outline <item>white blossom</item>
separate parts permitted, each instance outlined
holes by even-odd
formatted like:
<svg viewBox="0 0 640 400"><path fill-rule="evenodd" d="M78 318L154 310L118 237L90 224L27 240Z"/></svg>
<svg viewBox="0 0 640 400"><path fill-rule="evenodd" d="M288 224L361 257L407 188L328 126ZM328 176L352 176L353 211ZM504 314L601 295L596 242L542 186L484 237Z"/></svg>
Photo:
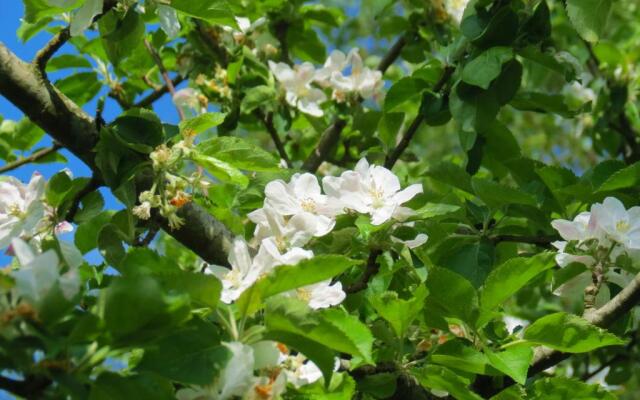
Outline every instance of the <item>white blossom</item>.
<svg viewBox="0 0 640 400"><path fill-rule="evenodd" d="M228 26L224 26L223 29L228 32L232 33L233 38L238 42L242 42L248 34L252 32L257 28L264 24L266 21L266 17L261 17L256 20L252 23L249 18L243 17L234 17L239 30L233 28Z"/></svg>
<svg viewBox="0 0 640 400"><path fill-rule="evenodd" d="M470 0L445 0L445 8L447 12L458 25L461 21L464 14L465 9L469 1Z"/></svg>
<svg viewBox="0 0 640 400"><path fill-rule="evenodd" d="M628 249L640 249L640 207L636 206L626 210L623 204L618 199L611 197L606 197L602 204L598 203L593 205L591 211L591 218L590 225L595 226L602 231L607 238L624 245Z"/></svg>
<svg viewBox="0 0 640 400"><path fill-rule="evenodd" d="M288 293L305 302L314 310L331 307L342 303L346 297L346 293L342 290L342 286L341 282L337 282L332 285L330 280L321 282L303 287L300 287Z"/></svg>
<svg viewBox="0 0 640 400"><path fill-rule="evenodd" d="M42 199L46 183L43 177L38 173L34 173L31 178L30 182L26 185L12 177L7 177L0 182L0 248L4 248L10 243L13 238L21 236L33 236L38 225L44 215L45 207Z"/></svg>
<svg viewBox="0 0 640 400"><path fill-rule="evenodd" d="M192 88L185 88L179 90L173 95L172 100L175 105L183 110L188 113L195 113L195 115L203 114L208 110L204 107L200 100L200 93L196 90Z"/></svg>
<svg viewBox="0 0 640 400"><path fill-rule="evenodd" d="M62 234L72 232L74 228L72 224L67 221L62 221L55 225L54 229L54 233L57 234Z"/></svg>
<svg viewBox="0 0 640 400"><path fill-rule="evenodd" d="M340 208L338 202L321 193L321 189L316 177L309 173L293 175L289 183L279 180L272 181L267 184L265 188L265 205L269 207L284 216L289 216L307 213L315 218L315 231L313 236L321 236L326 234L332 230L335 224L333 217L339 212Z"/></svg>
<svg viewBox="0 0 640 400"><path fill-rule="evenodd" d="M284 369L288 382L292 384L296 388L313 383L322 378L322 373L316 364L309 360L303 354L296 354L298 355L284 357L283 363L286 369ZM340 365L339 359L335 359L334 371L337 371Z"/></svg>
<svg viewBox="0 0 640 400"><path fill-rule="evenodd" d="M143 201L140 205L133 207L132 212L135 216L143 220L148 220L151 216L151 203L147 201Z"/></svg>
<svg viewBox="0 0 640 400"><path fill-rule="evenodd" d="M280 248L284 249L294 247L301 247L308 243L312 237L326 234L328 229L331 225L326 225L324 221L319 223L319 219L314 215L305 211L294 215L287 219L270 206L266 206L248 214L248 218L257 225L254 234L254 241L260 243L264 238L273 237Z"/></svg>
<svg viewBox="0 0 640 400"><path fill-rule="evenodd" d="M330 86L334 89L333 98L339 101L343 101L347 93L355 93L366 99L375 95L383 87L382 72L377 70L373 70L363 65L363 61L359 54L358 49L354 49L346 56L337 50L335 50L325 64L319 75L316 75L316 79L324 79L325 74L329 74L328 80ZM350 74L345 76L343 69L350 64Z"/></svg>
<svg viewBox="0 0 640 400"><path fill-rule="evenodd" d="M391 219L402 220L413 214L411 210L401 205L423 191L421 184L414 184L402 190L398 177L389 170L381 166L371 165L363 158L357 164L354 171L346 171L339 177L324 177L323 182L323 187L328 196L336 199L347 208L362 213L371 215L371 224L379 225Z"/></svg>
<svg viewBox="0 0 640 400"><path fill-rule="evenodd" d="M261 270L261 273L267 273L277 266L286 265L294 265L305 259L311 259L314 255L312 251L297 247L289 249L281 249L275 239L276 238L266 238L261 243L258 253L254 259L257 265Z"/></svg>
<svg viewBox="0 0 640 400"><path fill-rule="evenodd" d="M323 91L311 85L315 77L315 67L310 63L306 62L299 65L295 65L293 69L285 63L269 61L269 68L286 91L286 101L292 106L297 108L302 112L317 117L323 116L323 111L319 105L326 100L326 96Z"/></svg>
<svg viewBox="0 0 640 400"><path fill-rule="evenodd" d="M249 250L245 241L241 238L236 238L233 243L228 260L231 266L230 270L223 267L213 266L208 266L209 270L221 280L223 286L221 296L221 300L225 303L230 303L235 300L258 279L263 270L262 266L252 260Z"/></svg>

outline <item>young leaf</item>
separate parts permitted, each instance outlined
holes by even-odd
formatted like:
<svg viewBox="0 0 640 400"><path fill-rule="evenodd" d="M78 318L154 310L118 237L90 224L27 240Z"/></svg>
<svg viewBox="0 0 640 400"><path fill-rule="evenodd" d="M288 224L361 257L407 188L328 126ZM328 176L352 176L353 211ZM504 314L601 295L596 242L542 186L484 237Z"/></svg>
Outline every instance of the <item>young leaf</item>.
<svg viewBox="0 0 640 400"><path fill-rule="evenodd" d="M219 113L208 112L186 120L179 122L180 132L188 132L189 135L196 135L201 133L209 129L219 125L223 122L226 116L225 114Z"/></svg>
<svg viewBox="0 0 640 400"><path fill-rule="evenodd" d="M245 139L228 136L222 136L209 139L202 142L197 145L197 150L206 155L214 157L235 167L241 169L253 171L273 171L279 169L278 163L278 159L269 152Z"/></svg>
<svg viewBox="0 0 640 400"><path fill-rule="evenodd" d="M513 347L501 352L496 352L486 349L485 350L486 357L493 367L514 379L518 383L524 385L527 378L527 374L530 363L533 357L533 350L529 347L519 346L517 347Z"/></svg>
<svg viewBox="0 0 640 400"><path fill-rule="evenodd" d="M580 353L589 352L601 347L617 345L624 345L626 341L603 329L591 324L587 321L579 316L568 314L563 312L559 312L545 316L537 320L524 330L524 340L549 347L560 351L572 353Z"/></svg>
<svg viewBox="0 0 640 400"><path fill-rule="evenodd" d="M612 0L567 0L566 5L568 15L571 22L582 38L589 42L597 42L604 31L610 14L613 2Z"/></svg>
<svg viewBox="0 0 640 400"><path fill-rule="evenodd" d="M485 51L465 65L462 74L462 80L467 83L473 85L478 86L484 89L488 89L492 81L500 75L502 69L502 65L513 58L513 50L508 47L493 47Z"/></svg>
<svg viewBox="0 0 640 400"><path fill-rule="evenodd" d="M413 291L413 296L409 299L399 299L396 292L385 292L381 294L373 293L368 297L369 301L379 315L389 322L398 337L402 337L413 320L418 317L418 313L424 308L424 301L427 295L427 289L421 284L417 289Z"/></svg>

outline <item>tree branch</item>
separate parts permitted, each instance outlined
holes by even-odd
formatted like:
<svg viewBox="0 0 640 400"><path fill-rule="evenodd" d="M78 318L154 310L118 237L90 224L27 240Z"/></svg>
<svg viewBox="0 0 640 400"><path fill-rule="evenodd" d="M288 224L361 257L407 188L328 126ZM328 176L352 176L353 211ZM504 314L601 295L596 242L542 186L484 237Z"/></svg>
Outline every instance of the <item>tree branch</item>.
<svg viewBox="0 0 640 400"><path fill-rule="evenodd" d="M392 152L388 154L385 160L385 167L389 169L392 168L409 145L413 137L418 130L421 124L425 120L420 110L417 115L397 145ZM435 83L433 89L432 87L433 92L437 92L441 91L455 71L455 67L451 66L446 66L439 80Z"/></svg>
<svg viewBox="0 0 640 400"><path fill-rule="evenodd" d="M56 141L68 149L92 169L97 178L101 178L100 172L95 163L93 150L99 138L99 132L96 127L95 120L48 82L39 75L34 66L19 59L0 42L0 94L14 104L32 121L44 130ZM180 209L179 214L187 223L179 230L170 230L166 220L160 220L161 225L168 233L208 262L227 266L227 252L233 236L224 225L196 204L190 203Z"/></svg>
<svg viewBox="0 0 640 400"><path fill-rule="evenodd" d="M549 247L553 241L559 240L558 236L529 236L507 235L496 235L488 238L494 243L507 242L516 242L520 243L533 244L544 247Z"/></svg>
<svg viewBox="0 0 640 400"><path fill-rule="evenodd" d="M46 66L51 57L69 40L71 36L69 27L66 27L61 30L41 49L37 53L32 63L38 68L43 77L47 73L45 72Z"/></svg>
<svg viewBox="0 0 640 400"><path fill-rule="evenodd" d="M10 163L8 163L0 167L0 173L4 173L18 168L23 165L37 161L49 155L58 151L62 146L56 143L55 143L50 147L39 150L26 157L22 158Z"/></svg>
<svg viewBox="0 0 640 400"><path fill-rule="evenodd" d="M380 267L377 262L377 258L382 254L382 250L372 250L369 254L366 266L364 271L357 281L348 286L344 288L344 293L350 294L358 292L367 288L369 280L378 272Z"/></svg>
<svg viewBox="0 0 640 400"><path fill-rule="evenodd" d="M151 55L155 63L159 69L162 77L165 82L167 89L172 96L175 96L175 88L172 81L169 76L167 71L160 56L156 50L150 43L147 39L144 39L144 44L148 51ZM182 108L176 105L180 120L184 120L185 118L184 112Z"/></svg>
<svg viewBox="0 0 640 400"><path fill-rule="evenodd" d="M322 162L326 160L332 150L338 142L342 131L346 125L346 121L341 118L336 118L333 122L323 133L316 147L304 162L303 169L313 173L318 169ZM392 65L400 54L406 43L405 37L401 36L394 44L389 51L381 61L378 66L378 70L384 74L388 68Z"/></svg>
<svg viewBox="0 0 640 400"><path fill-rule="evenodd" d="M142 108L148 107L165 94L170 92L169 86L166 84L149 94L133 105L133 107L137 107ZM185 78L179 75L171 81L174 88L185 80Z"/></svg>
<svg viewBox="0 0 640 400"><path fill-rule="evenodd" d="M291 163L284 146L273 123L273 113L269 113L265 115L261 111L256 110L256 116L262 121L271 137L278 152L281 159L285 161L288 167L290 167Z"/></svg>

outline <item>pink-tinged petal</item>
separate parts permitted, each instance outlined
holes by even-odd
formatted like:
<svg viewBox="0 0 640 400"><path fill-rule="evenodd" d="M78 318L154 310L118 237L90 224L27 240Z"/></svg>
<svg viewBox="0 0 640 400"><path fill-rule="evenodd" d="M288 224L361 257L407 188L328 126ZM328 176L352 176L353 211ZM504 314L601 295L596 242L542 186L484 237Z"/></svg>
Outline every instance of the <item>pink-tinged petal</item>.
<svg viewBox="0 0 640 400"><path fill-rule="evenodd" d="M314 78L315 73L315 69L314 65L308 62L304 62L297 67L297 78L300 83L306 84L311 82Z"/></svg>
<svg viewBox="0 0 640 400"><path fill-rule="evenodd" d="M72 232L74 228L72 224L67 221L63 221L55 225L54 232L56 234L60 234Z"/></svg>
<svg viewBox="0 0 640 400"><path fill-rule="evenodd" d="M423 189L422 184L414 184L409 186L403 190L397 193L393 196L393 200L398 204L402 204L410 200L417 195L423 193Z"/></svg>
<svg viewBox="0 0 640 400"><path fill-rule="evenodd" d="M551 222L551 226L558 231L561 237L566 240L581 240L583 235L581 231L577 228L576 224L572 221L559 219Z"/></svg>

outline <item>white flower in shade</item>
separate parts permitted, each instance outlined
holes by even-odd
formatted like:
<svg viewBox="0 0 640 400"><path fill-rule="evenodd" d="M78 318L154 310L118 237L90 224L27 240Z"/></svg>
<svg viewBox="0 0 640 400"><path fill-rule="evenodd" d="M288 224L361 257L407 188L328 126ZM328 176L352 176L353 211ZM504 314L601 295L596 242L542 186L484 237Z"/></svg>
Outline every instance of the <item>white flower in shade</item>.
<svg viewBox="0 0 640 400"><path fill-rule="evenodd" d="M201 101L201 97L200 93L196 90L192 88L184 88L176 91L172 98L173 103L184 111L189 114L193 114L197 115L205 113L207 110Z"/></svg>
<svg viewBox="0 0 640 400"><path fill-rule="evenodd" d="M288 293L305 302L313 309L319 309L326 308L340 304L346 298L346 294L342 289L342 285L340 281L332 285L330 280L325 281L299 288Z"/></svg>
<svg viewBox="0 0 640 400"><path fill-rule="evenodd" d="M573 82L564 86L562 91L565 96L567 96L569 101L577 107L581 106L586 103L590 102L594 103L597 99L595 92L591 89L585 85L577 81L573 81Z"/></svg>
<svg viewBox="0 0 640 400"><path fill-rule="evenodd" d="M58 257L53 250L48 250L41 254L37 254L33 250L27 243L20 239L14 239L11 244L12 249L20 264L20 268L12 272L16 285L15 289L18 296L27 300L35 305L39 305L53 287L57 284L66 299L70 300L78 293L80 286L80 280L76 269L74 267L64 274L60 274L59 261Z"/></svg>
<svg viewBox="0 0 640 400"><path fill-rule="evenodd" d="M572 221L561 219L556 219L551 222L552 227L557 230L561 237L566 240L574 240L581 241L594 238L596 237L596 233L595 226L590 226L591 214L590 212L582 212L575 217Z"/></svg>
<svg viewBox="0 0 640 400"><path fill-rule="evenodd" d="M0 182L0 248L4 248L9 245L12 239L21 235L32 236L36 233L35 230L44 215L45 207L42 199L46 183L43 177L38 173L34 173L31 178L30 182L26 185L12 177L7 177Z"/></svg>
<svg viewBox="0 0 640 400"><path fill-rule="evenodd" d="M235 17L235 20L239 29L237 30L233 28L228 26L224 26L223 29L228 32L231 32L234 38L238 43L244 40L249 33L253 32L257 28L262 25L266 22L266 18L262 17L251 23L250 19L245 17Z"/></svg>
<svg viewBox="0 0 640 400"><path fill-rule="evenodd" d="M569 242L563 241L555 241L550 244L558 250L558 251L555 257L555 260L559 267L564 267L572 263L579 263L589 267L593 266L596 262L595 258L589 255L575 255L565 252L565 249L568 243Z"/></svg>
<svg viewBox="0 0 640 400"><path fill-rule="evenodd" d="M379 225L393 218L401 221L411 215L413 210L400 206L423 191L422 184L411 185L402 191L398 177L389 170L381 166L369 165L366 159L361 159L357 164L354 171L346 171L339 177L324 177L323 182L323 187L328 196L336 199L347 208L363 214L370 214L372 225Z"/></svg>
<svg viewBox="0 0 640 400"><path fill-rule="evenodd" d="M409 249L413 249L421 246L427 242L428 240L428 235L422 233L415 235L417 236L413 239L407 240L403 240L393 236L390 237L392 242L405 244Z"/></svg>
<svg viewBox="0 0 640 400"><path fill-rule="evenodd" d="M249 219L257 225L254 234L254 239L258 244L264 239L270 237L274 238L279 248L284 249L304 246L314 236L320 236L326 234L327 226L323 223L319 226L316 216L308 212L302 212L286 219L271 207L266 206L248 214Z"/></svg>
<svg viewBox="0 0 640 400"><path fill-rule="evenodd" d="M289 183L279 180L272 181L267 184L265 188L265 206L269 207L284 216L290 216L305 213L312 215L315 220L315 232L313 236L321 236L326 234L332 230L335 224L333 217L340 211L340 207L337 201L330 201L329 197L322 194L320 186L316 177L309 173L293 175Z"/></svg>
<svg viewBox="0 0 640 400"><path fill-rule="evenodd" d="M177 391L176 396L177 400L225 400L243 397L255 380L253 375L254 365L254 356L252 347L239 342L223 343L232 353L231 357L213 385L198 387L184 388Z"/></svg>
<svg viewBox="0 0 640 400"><path fill-rule="evenodd" d="M323 116L323 111L319 105L326 100L326 96L323 91L310 85L315 79L315 69L313 65L307 62L297 65L292 68L283 62L275 63L269 60L269 66L276 79L280 82L286 92L286 101L292 106L297 108L302 112L317 117Z"/></svg>
<svg viewBox="0 0 640 400"><path fill-rule="evenodd" d="M628 211L618 199L611 197L606 197L602 204L598 203L593 205L591 209L592 216L590 225L595 226L603 232L607 238L623 245L628 249L640 249L640 206L632 207Z"/></svg>
<svg viewBox="0 0 640 400"><path fill-rule="evenodd" d="M215 266L209 266L208 269L221 280L223 286L221 296L221 300L225 303L229 304L235 300L258 279L263 270L262 266L256 261L252 260L249 250L245 241L241 238L236 238L233 243L228 260L231 266L230 270L223 267Z"/></svg>
<svg viewBox="0 0 640 400"><path fill-rule="evenodd" d="M268 376L263 376L255 378L252 387L248 390L242 400L270 400L281 399L280 395L283 394L286 389L286 375L279 370L275 370Z"/></svg>
<svg viewBox="0 0 640 400"><path fill-rule="evenodd" d="M350 63L351 67L351 73L347 76L340 72L332 72L330 78L330 84L334 89L333 98L339 101L343 101L347 93L356 93L366 99L375 95L383 87L382 72L365 67L357 49L353 49L349 54L346 61ZM333 68L339 67L332 62L331 64Z"/></svg>
<svg viewBox="0 0 640 400"><path fill-rule="evenodd" d="M315 382L322 378L322 373L315 363L314 363L301 354L296 354L298 355L284 357L284 363L285 369L284 369L287 379L294 387L298 388ZM336 358L334 367L334 371L337 371L340 365L340 361Z"/></svg>
<svg viewBox="0 0 640 400"><path fill-rule="evenodd" d="M324 85L330 85L330 79L334 73L342 73L351 62L352 54L359 50L356 48L350 51L348 55L345 55L341 50L333 50L325 62L323 67L316 71L315 80Z"/></svg>
<svg viewBox="0 0 640 400"><path fill-rule="evenodd" d="M456 23L460 24L466 7L469 1L470 0L445 0L445 8L447 12Z"/></svg>

